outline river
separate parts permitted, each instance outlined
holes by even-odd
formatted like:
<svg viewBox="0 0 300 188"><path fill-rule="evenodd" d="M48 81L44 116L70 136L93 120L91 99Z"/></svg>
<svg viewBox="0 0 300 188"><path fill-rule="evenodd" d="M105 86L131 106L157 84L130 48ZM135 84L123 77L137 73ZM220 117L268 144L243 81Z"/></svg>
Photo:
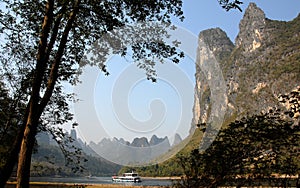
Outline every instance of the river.
<svg viewBox="0 0 300 188"><path fill-rule="evenodd" d="M43 177L32 177L31 176L30 181L35 182L50 182L65 183L84 184L108 184L127 185L147 186L167 186L172 184L172 181L170 180L162 179L142 178L142 182L138 183L124 182L113 182L111 178L112 177L93 177L95 176L91 177Z"/></svg>

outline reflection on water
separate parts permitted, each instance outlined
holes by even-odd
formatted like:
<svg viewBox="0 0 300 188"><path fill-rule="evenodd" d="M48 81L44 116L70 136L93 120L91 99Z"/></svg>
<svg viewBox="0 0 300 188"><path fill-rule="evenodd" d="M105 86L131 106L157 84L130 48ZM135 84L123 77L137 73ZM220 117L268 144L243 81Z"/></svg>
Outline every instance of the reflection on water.
<svg viewBox="0 0 300 188"><path fill-rule="evenodd" d="M142 182L138 183L126 182L113 182L111 178L112 177L96 177L92 176L94 177L66 177L68 178L60 177L31 177L30 180L32 182L49 182L66 183L85 184L109 184L128 185L135 185L142 186L140 185L151 186L167 186L172 184L172 182L171 180L151 179L142 179Z"/></svg>

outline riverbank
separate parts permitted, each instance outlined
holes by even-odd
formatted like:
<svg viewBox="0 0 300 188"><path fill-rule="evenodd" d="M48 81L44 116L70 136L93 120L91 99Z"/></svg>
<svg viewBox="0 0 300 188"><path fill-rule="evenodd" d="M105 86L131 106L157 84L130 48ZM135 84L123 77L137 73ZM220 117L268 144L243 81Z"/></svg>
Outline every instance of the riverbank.
<svg viewBox="0 0 300 188"><path fill-rule="evenodd" d="M177 176L169 177L144 177L143 175L142 179L155 180L179 180L182 178Z"/></svg>

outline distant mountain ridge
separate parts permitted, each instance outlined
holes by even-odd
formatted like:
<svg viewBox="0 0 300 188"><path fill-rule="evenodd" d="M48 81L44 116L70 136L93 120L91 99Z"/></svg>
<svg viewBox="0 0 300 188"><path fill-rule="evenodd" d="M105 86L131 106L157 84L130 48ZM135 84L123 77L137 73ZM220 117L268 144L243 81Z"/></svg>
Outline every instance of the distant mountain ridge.
<svg viewBox="0 0 300 188"><path fill-rule="evenodd" d="M106 160L112 163L127 165L132 164L136 164L138 165L146 163L154 162L161 155L167 152L173 147L183 141L179 134L175 134L173 144L171 145L168 137L160 138L155 135L152 136L149 140L145 137L138 137L134 138L132 142L127 141L123 138L103 138L99 143L91 142L88 144L83 142L77 135L76 130L72 129L69 135L73 141L71 144L78 148L80 148L85 154L102 160ZM37 135L37 141L39 145L46 145L57 146L57 144L52 140L48 134L42 132Z"/></svg>
<svg viewBox="0 0 300 188"><path fill-rule="evenodd" d="M169 139L166 135L164 138L160 138L158 137L154 134L149 140L145 137L138 137L134 138L132 142L127 141L123 138L117 138L115 137L111 139L109 138L104 138L98 143L92 143L92 145L100 145L101 147L107 145L109 145L114 142L118 142L122 144L127 146L138 147L148 147L153 146L166 142L168 143L169 147L171 147L180 143L182 140L181 136L177 133L176 133L174 137L174 140L172 144L171 145Z"/></svg>
<svg viewBox="0 0 300 188"><path fill-rule="evenodd" d="M169 142L169 140L167 136L163 137L165 138L160 138L155 135L153 135L149 140L145 137L138 137L134 138L132 142L127 141L123 138L119 138L119 139L115 137L111 139L109 138L104 138L96 145L101 145L103 146L108 144L108 145L113 142L118 142L127 146L138 147L145 147L154 146L159 144L165 141Z"/></svg>
<svg viewBox="0 0 300 188"><path fill-rule="evenodd" d="M72 141L69 145L73 151L75 148L73 147L79 148L83 151L80 155L80 160L70 161L70 165L66 167L66 159L61 149L56 142L52 138L49 133L45 132L39 132L36 138L38 146L36 151L32 157L32 161L31 176L68 176L72 177L77 176L87 176L91 175L96 176L110 176L114 174L120 170L121 166L101 157L88 145L78 138L75 130L71 130L70 134L66 133L66 137L65 139L69 140L70 136ZM72 169L80 167L79 166L83 167L83 171L79 171L75 172ZM79 153L76 154L79 155Z"/></svg>
<svg viewBox="0 0 300 188"><path fill-rule="evenodd" d="M138 137L134 138L132 142L126 141L122 138L114 138L112 139L104 138L98 143L90 143L89 146L97 153L105 158L109 159L114 162L119 164L128 165L138 165L150 163L154 162L161 155L165 153L171 149L174 145L178 144L182 140L179 134L175 135L174 143L171 145L168 137L160 138L154 135L149 140L145 137Z"/></svg>

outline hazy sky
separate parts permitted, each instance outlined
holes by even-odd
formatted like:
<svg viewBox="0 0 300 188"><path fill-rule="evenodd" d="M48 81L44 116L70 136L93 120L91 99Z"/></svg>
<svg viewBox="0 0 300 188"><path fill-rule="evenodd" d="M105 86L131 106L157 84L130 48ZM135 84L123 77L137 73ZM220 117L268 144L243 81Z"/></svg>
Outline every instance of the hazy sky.
<svg viewBox="0 0 300 188"><path fill-rule="evenodd" d="M221 8L216 0L184 0L184 7L183 7L185 18L184 22L174 22L181 30L174 34L175 38L181 39L186 46L181 48L187 53L187 56L179 66L170 65L168 63L158 67L158 83L152 83L146 80L143 71L137 70L133 67L129 60L125 61L115 56L111 57L107 63L111 75L107 77L103 76L97 69L87 68L82 76L83 84L73 89L81 100L81 102L74 105L75 111L75 116L79 124L77 130L80 137L87 142L91 141L98 142L104 137L121 137L130 141L135 137L151 137L154 133L160 137L166 136L170 137L176 133L178 133L183 137L187 136L191 121L193 104L195 55L197 44L197 37L200 31L211 28L218 27L225 31L233 42L239 30L239 23L242 18L246 8L250 2L255 2L265 13L267 18L279 20L290 20L296 17L300 11L300 0L276 0L244 1L242 6L243 12L236 10L227 12Z"/></svg>

